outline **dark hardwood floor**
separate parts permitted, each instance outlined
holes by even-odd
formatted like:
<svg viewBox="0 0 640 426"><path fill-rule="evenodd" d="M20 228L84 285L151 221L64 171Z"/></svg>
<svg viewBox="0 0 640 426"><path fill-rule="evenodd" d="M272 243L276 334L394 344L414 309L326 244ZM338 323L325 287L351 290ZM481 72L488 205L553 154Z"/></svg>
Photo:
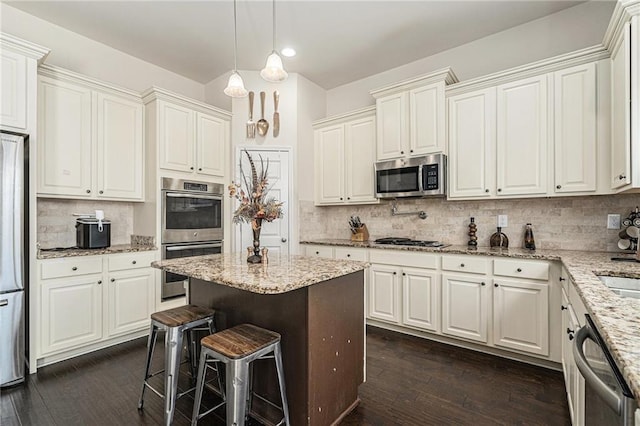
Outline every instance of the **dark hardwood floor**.
<svg viewBox="0 0 640 426"><path fill-rule="evenodd" d="M360 387L361 404L343 421L343 425L565 425L570 424L562 373L370 327L367 331L367 382ZM29 376L25 384L2 390L0 394L0 425L160 425L163 421L163 403L153 392L146 392L144 411L140 412L136 409L145 355L146 338L133 341L39 369L37 374ZM179 400L174 425L189 425L193 399L188 395ZM205 425L224 425L223 419L209 416L199 423ZM154 364L158 369L162 364L161 349L154 356ZM216 401L216 396L212 395L204 402L208 405ZM186 374L181 379L181 386L189 386Z"/></svg>

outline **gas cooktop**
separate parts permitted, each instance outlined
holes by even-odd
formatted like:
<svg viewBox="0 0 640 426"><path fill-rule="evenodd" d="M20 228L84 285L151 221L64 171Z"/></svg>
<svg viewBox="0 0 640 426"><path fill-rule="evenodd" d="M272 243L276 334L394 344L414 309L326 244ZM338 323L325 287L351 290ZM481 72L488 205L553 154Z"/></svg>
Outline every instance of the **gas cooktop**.
<svg viewBox="0 0 640 426"><path fill-rule="evenodd" d="M386 238L381 238L374 241L378 244L391 245L418 246L423 247L429 247L440 248L450 246L447 244L445 244L438 241L422 240L416 240L405 238L388 237Z"/></svg>

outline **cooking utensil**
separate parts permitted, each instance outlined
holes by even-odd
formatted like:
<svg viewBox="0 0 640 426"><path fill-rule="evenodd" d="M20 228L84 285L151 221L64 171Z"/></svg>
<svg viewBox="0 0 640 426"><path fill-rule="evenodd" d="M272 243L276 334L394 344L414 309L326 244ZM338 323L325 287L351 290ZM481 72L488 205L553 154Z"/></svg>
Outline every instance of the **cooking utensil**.
<svg viewBox="0 0 640 426"><path fill-rule="evenodd" d="M273 125L273 136L277 138L279 134L280 124L278 108L279 98L279 93L276 89L273 94L274 98L274 104Z"/></svg>
<svg viewBox="0 0 640 426"><path fill-rule="evenodd" d="M257 123L257 130L259 135L264 137L267 133L269 128L269 124L267 120L264 119L264 108L266 93L263 91L260 92L261 110L261 118Z"/></svg>
<svg viewBox="0 0 640 426"><path fill-rule="evenodd" d="M249 95L249 119L246 124L246 137L250 139L255 138L256 128L256 124L253 120L253 112L254 96L254 92L250 90Z"/></svg>

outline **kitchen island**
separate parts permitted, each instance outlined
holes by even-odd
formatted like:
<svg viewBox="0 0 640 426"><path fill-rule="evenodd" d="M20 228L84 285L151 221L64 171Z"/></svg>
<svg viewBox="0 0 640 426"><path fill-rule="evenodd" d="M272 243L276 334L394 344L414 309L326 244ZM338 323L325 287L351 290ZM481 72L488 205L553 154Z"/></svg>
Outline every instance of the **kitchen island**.
<svg viewBox="0 0 640 426"><path fill-rule="evenodd" d="M216 309L216 325L219 330L243 323L251 323L280 333L291 424L327 425L337 423L359 403L358 386L364 381L364 274L367 264L362 262L312 258L301 256L270 256L268 264L247 264L245 254L221 254L153 262L153 267L190 277L188 299L190 303ZM254 390L272 401L279 402L276 374L273 362L262 361L255 367ZM270 423L279 419L279 413L254 398L253 415Z"/></svg>

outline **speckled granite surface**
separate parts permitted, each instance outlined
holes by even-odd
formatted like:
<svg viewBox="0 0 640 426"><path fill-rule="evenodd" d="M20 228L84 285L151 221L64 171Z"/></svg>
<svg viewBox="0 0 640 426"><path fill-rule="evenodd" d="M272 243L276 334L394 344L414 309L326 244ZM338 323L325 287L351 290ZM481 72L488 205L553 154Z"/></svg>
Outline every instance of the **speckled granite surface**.
<svg viewBox="0 0 640 426"><path fill-rule="evenodd" d="M312 258L295 255L283 256L269 255L269 262L261 264L247 264L245 253L232 253L191 257L153 262L151 266L171 272L203 280L210 281L236 288L262 294L274 294L283 293L315 284L365 269L369 265L364 262Z"/></svg>
<svg viewBox="0 0 640 426"><path fill-rule="evenodd" d="M637 400L640 402L640 300L620 297L614 293L599 280L597 275L609 275L636 278L640 278L640 263L611 261L611 257L625 257L614 253L600 252L553 250L537 250L533 252L524 249L514 248L503 250L480 247L476 250L470 250L465 246L451 246L439 249L402 246L379 245L372 242L354 243L348 240L316 240L300 242L302 244L311 244L397 250L421 251L451 254L463 254L510 257L529 259L539 259L562 262L569 273L577 291L607 344L610 351Z"/></svg>
<svg viewBox="0 0 640 426"><path fill-rule="evenodd" d="M143 245L121 244L119 245L113 245L107 248L99 249L66 249L58 251L47 251L39 250L37 256L38 259L49 259L82 256L88 256L121 253L150 251L157 250L157 247L152 245Z"/></svg>

